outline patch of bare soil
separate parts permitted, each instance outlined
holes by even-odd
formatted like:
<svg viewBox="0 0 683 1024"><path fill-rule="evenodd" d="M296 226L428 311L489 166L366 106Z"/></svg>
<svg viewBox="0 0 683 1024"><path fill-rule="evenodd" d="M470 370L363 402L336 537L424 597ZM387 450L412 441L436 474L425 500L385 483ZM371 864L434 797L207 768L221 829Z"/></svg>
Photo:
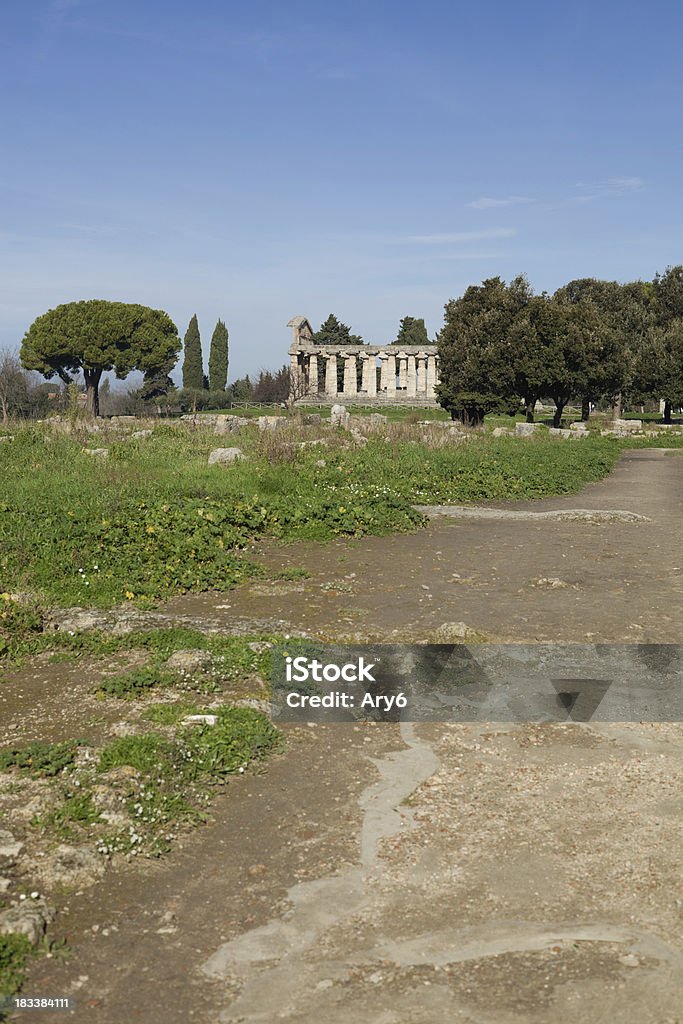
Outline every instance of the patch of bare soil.
<svg viewBox="0 0 683 1024"><path fill-rule="evenodd" d="M443 623L461 623L490 640L530 641L679 642L683 611L683 459L670 458L659 449L628 451L609 478L585 488L580 495L534 502L498 503L498 509L527 515L520 519L436 518L428 528L409 535L340 540L325 544L302 543L262 549L262 559L269 569L304 567L310 578L289 584L247 584L228 595L188 595L168 603L166 613L201 617L220 622L222 616L230 627L266 618L283 631L314 633L332 641L394 640L439 642ZM529 518L529 514L577 509L594 512L593 518ZM614 518L594 513L612 510L633 514Z"/></svg>

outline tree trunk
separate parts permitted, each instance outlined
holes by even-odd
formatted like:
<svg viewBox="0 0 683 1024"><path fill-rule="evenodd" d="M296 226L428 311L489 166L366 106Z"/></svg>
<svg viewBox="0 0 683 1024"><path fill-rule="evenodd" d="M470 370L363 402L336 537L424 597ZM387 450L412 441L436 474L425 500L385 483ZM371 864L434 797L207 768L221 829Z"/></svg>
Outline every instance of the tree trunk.
<svg viewBox="0 0 683 1024"><path fill-rule="evenodd" d="M666 400L664 405L663 418L663 422L666 424L671 424L672 403L670 400Z"/></svg>
<svg viewBox="0 0 683 1024"><path fill-rule="evenodd" d="M590 403L588 398L584 397L582 401L581 416L581 420L586 423L589 419L590 413Z"/></svg>
<svg viewBox="0 0 683 1024"><path fill-rule="evenodd" d="M555 412L553 418L553 427L558 428L561 426L562 416L566 402L556 402L556 407Z"/></svg>
<svg viewBox="0 0 683 1024"><path fill-rule="evenodd" d="M526 422L529 423L533 423L534 421L535 407L537 399L534 398L526 402L525 408Z"/></svg>
<svg viewBox="0 0 683 1024"><path fill-rule="evenodd" d="M84 369L84 375L86 387L86 406L88 414L94 418L99 417L99 385L102 373L101 369L92 370L88 369Z"/></svg>
<svg viewBox="0 0 683 1024"><path fill-rule="evenodd" d="M621 392L616 396L615 402L612 408L612 420L620 419L622 414L622 397Z"/></svg>
<svg viewBox="0 0 683 1024"><path fill-rule="evenodd" d="M472 406L470 407L466 407L461 410L459 416L462 425L468 427L482 427L484 423L484 411L479 407Z"/></svg>

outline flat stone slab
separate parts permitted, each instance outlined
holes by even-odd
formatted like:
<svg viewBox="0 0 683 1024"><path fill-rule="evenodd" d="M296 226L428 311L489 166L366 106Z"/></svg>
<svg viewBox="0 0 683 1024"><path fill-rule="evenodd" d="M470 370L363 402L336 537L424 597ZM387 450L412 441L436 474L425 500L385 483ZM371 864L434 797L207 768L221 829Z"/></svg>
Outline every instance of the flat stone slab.
<svg viewBox="0 0 683 1024"><path fill-rule="evenodd" d="M454 505L417 505L415 509L430 518L443 517L500 520L535 521L549 520L554 521L618 522L651 522L648 517L632 512L623 510L573 509L548 510L544 511L516 510Z"/></svg>

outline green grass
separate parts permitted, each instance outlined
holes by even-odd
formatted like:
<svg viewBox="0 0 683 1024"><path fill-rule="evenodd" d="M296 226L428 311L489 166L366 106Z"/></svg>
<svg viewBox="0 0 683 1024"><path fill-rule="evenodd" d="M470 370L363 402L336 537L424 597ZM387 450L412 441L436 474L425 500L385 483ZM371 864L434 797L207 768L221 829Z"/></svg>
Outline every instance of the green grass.
<svg viewBox="0 0 683 1024"><path fill-rule="evenodd" d="M152 664L139 667L128 672L105 678L98 683L94 690L97 695L132 700L148 695L151 691L166 687L171 687L177 684L178 680L174 673L167 671L157 664Z"/></svg>
<svg viewBox="0 0 683 1024"><path fill-rule="evenodd" d="M25 936L17 934L0 935L0 997L10 997L18 992L25 979L25 968L29 958L33 952L30 942ZM3 1019L3 1008L0 1003L0 1020Z"/></svg>
<svg viewBox="0 0 683 1024"><path fill-rule="evenodd" d="M309 571L302 568L292 567L294 568L286 568L274 574L274 579L285 581L295 581L310 578L311 574Z"/></svg>
<svg viewBox="0 0 683 1024"><path fill-rule="evenodd" d="M265 715L250 708L225 707L211 710L217 717L217 724L179 727L174 739L152 732L134 736L119 737L100 750L98 768L101 773L122 767L132 768L139 774L138 785L127 806L134 824L128 831L110 838L105 844L106 851L134 849L137 844L151 853L161 853L168 849L169 834L164 828L177 822L195 822L202 819L211 788L226 781L228 777L264 760L283 747L282 736ZM190 711L175 705L176 722Z"/></svg>
<svg viewBox="0 0 683 1024"><path fill-rule="evenodd" d="M202 633L198 630L182 627L169 627L144 631L115 634L96 629L71 634L65 631L23 634L17 634L8 639L5 651L6 658L15 664L25 657L47 651L53 651L52 661L74 662L87 657L108 656L127 651L149 652L156 671L160 671L164 661L175 651L186 649L204 650L212 654L220 678L226 682L240 682L254 675L268 676L269 670L269 651L253 651L249 645L254 642L261 644L278 642L278 636L249 635L236 637Z"/></svg>
<svg viewBox="0 0 683 1024"><path fill-rule="evenodd" d="M92 795L87 790L73 792L65 796L61 803L51 811L46 814L35 819L32 823L38 827L53 832L61 838L72 838L78 834L78 829L97 823L100 819L100 812L93 802Z"/></svg>
<svg viewBox="0 0 683 1024"><path fill-rule="evenodd" d="M0 771L6 772L12 769L25 772L36 777L54 777L73 765L77 748L81 742L75 739L57 743L47 743L35 742L24 747L9 747L0 749Z"/></svg>
<svg viewBox="0 0 683 1024"><path fill-rule="evenodd" d="M99 770L105 771L126 765L133 768L142 773L151 774L157 770L161 773L166 762L171 759L174 751L174 746L173 742L155 733L143 734L144 735L118 737L105 746L99 754Z"/></svg>
<svg viewBox="0 0 683 1024"><path fill-rule="evenodd" d="M155 428L153 437L140 442L104 435L74 437L50 432L38 426L16 428L14 443L0 447L3 499L0 505L0 575L5 593L30 592L49 604L109 607L127 601L146 606L177 593L215 589L223 592L259 572L243 552L261 536L322 540L412 530L425 522L411 506L418 503L521 499L569 493L607 474L623 447L613 439L595 437L570 446L541 436L532 441L508 438L496 439L483 432L464 444L428 447L410 436L411 426L398 429L396 438L371 437L365 448L343 448L338 434L327 447L292 448L303 435L289 427L276 437L245 430L236 440L249 458L226 469L206 466L208 451L227 442L207 430L169 423ZM21 605L7 597L0 599L0 648L18 634L29 640L36 624L21 620ZM108 446L111 455L105 461L82 454L84 445Z"/></svg>
<svg viewBox="0 0 683 1024"><path fill-rule="evenodd" d="M175 725L186 716L191 715L211 712L202 711L196 704L180 701L179 702L156 704L144 712L142 716L143 720L149 721L161 725Z"/></svg>
<svg viewBox="0 0 683 1024"><path fill-rule="evenodd" d="M645 437L622 438L617 441L622 449L664 448L683 449L683 436L674 434L672 435L663 434L653 438Z"/></svg>

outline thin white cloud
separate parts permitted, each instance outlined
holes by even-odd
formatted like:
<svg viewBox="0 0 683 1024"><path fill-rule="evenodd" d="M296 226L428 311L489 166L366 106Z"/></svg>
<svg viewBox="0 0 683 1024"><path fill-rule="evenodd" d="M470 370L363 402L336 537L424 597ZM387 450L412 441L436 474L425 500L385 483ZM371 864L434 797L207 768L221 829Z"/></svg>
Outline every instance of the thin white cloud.
<svg viewBox="0 0 683 1024"><path fill-rule="evenodd" d="M645 180L638 176L619 175L595 181L576 181L574 195L563 198L559 196L544 200L516 195L500 196L502 197L483 196L466 204L471 209L484 210L534 204L536 209L549 210L577 204L582 205L609 198L627 196L641 191L646 185Z"/></svg>
<svg viewBox="0 0 683 1024"><path fill-rule="evenodd" d="M467 204L468 207L475 209L491 209L531 203L535 201L527 197L513 195L505 197L489 197L485 196L478 199Z"/></svg>
<svg viewBox="0 0 683 1024"><path fill-rule="evenodd" d="M643 179L636 176L630 177L616 177L608 179L606 183L609 187L622 189L626 191L632 191L641 189L645 183Z"/></svg>
<svg viewBox="0 0 683 1024"><path fill-rule="evenodd" d="M645 185L645 180L637 176L616 176L594 182L578 182L575 188L589 190L591 199L603 197L627 195L641 190Z"/></svg>
<svg viewBox="0 0 683 1024"><path fill-rule="evenodd" d="M403 243L423 245L435 245L473 242L491 239L508 238L516 235L516 230L509 228L494 228L484 230L407 236L397 240Z"/></svg>

